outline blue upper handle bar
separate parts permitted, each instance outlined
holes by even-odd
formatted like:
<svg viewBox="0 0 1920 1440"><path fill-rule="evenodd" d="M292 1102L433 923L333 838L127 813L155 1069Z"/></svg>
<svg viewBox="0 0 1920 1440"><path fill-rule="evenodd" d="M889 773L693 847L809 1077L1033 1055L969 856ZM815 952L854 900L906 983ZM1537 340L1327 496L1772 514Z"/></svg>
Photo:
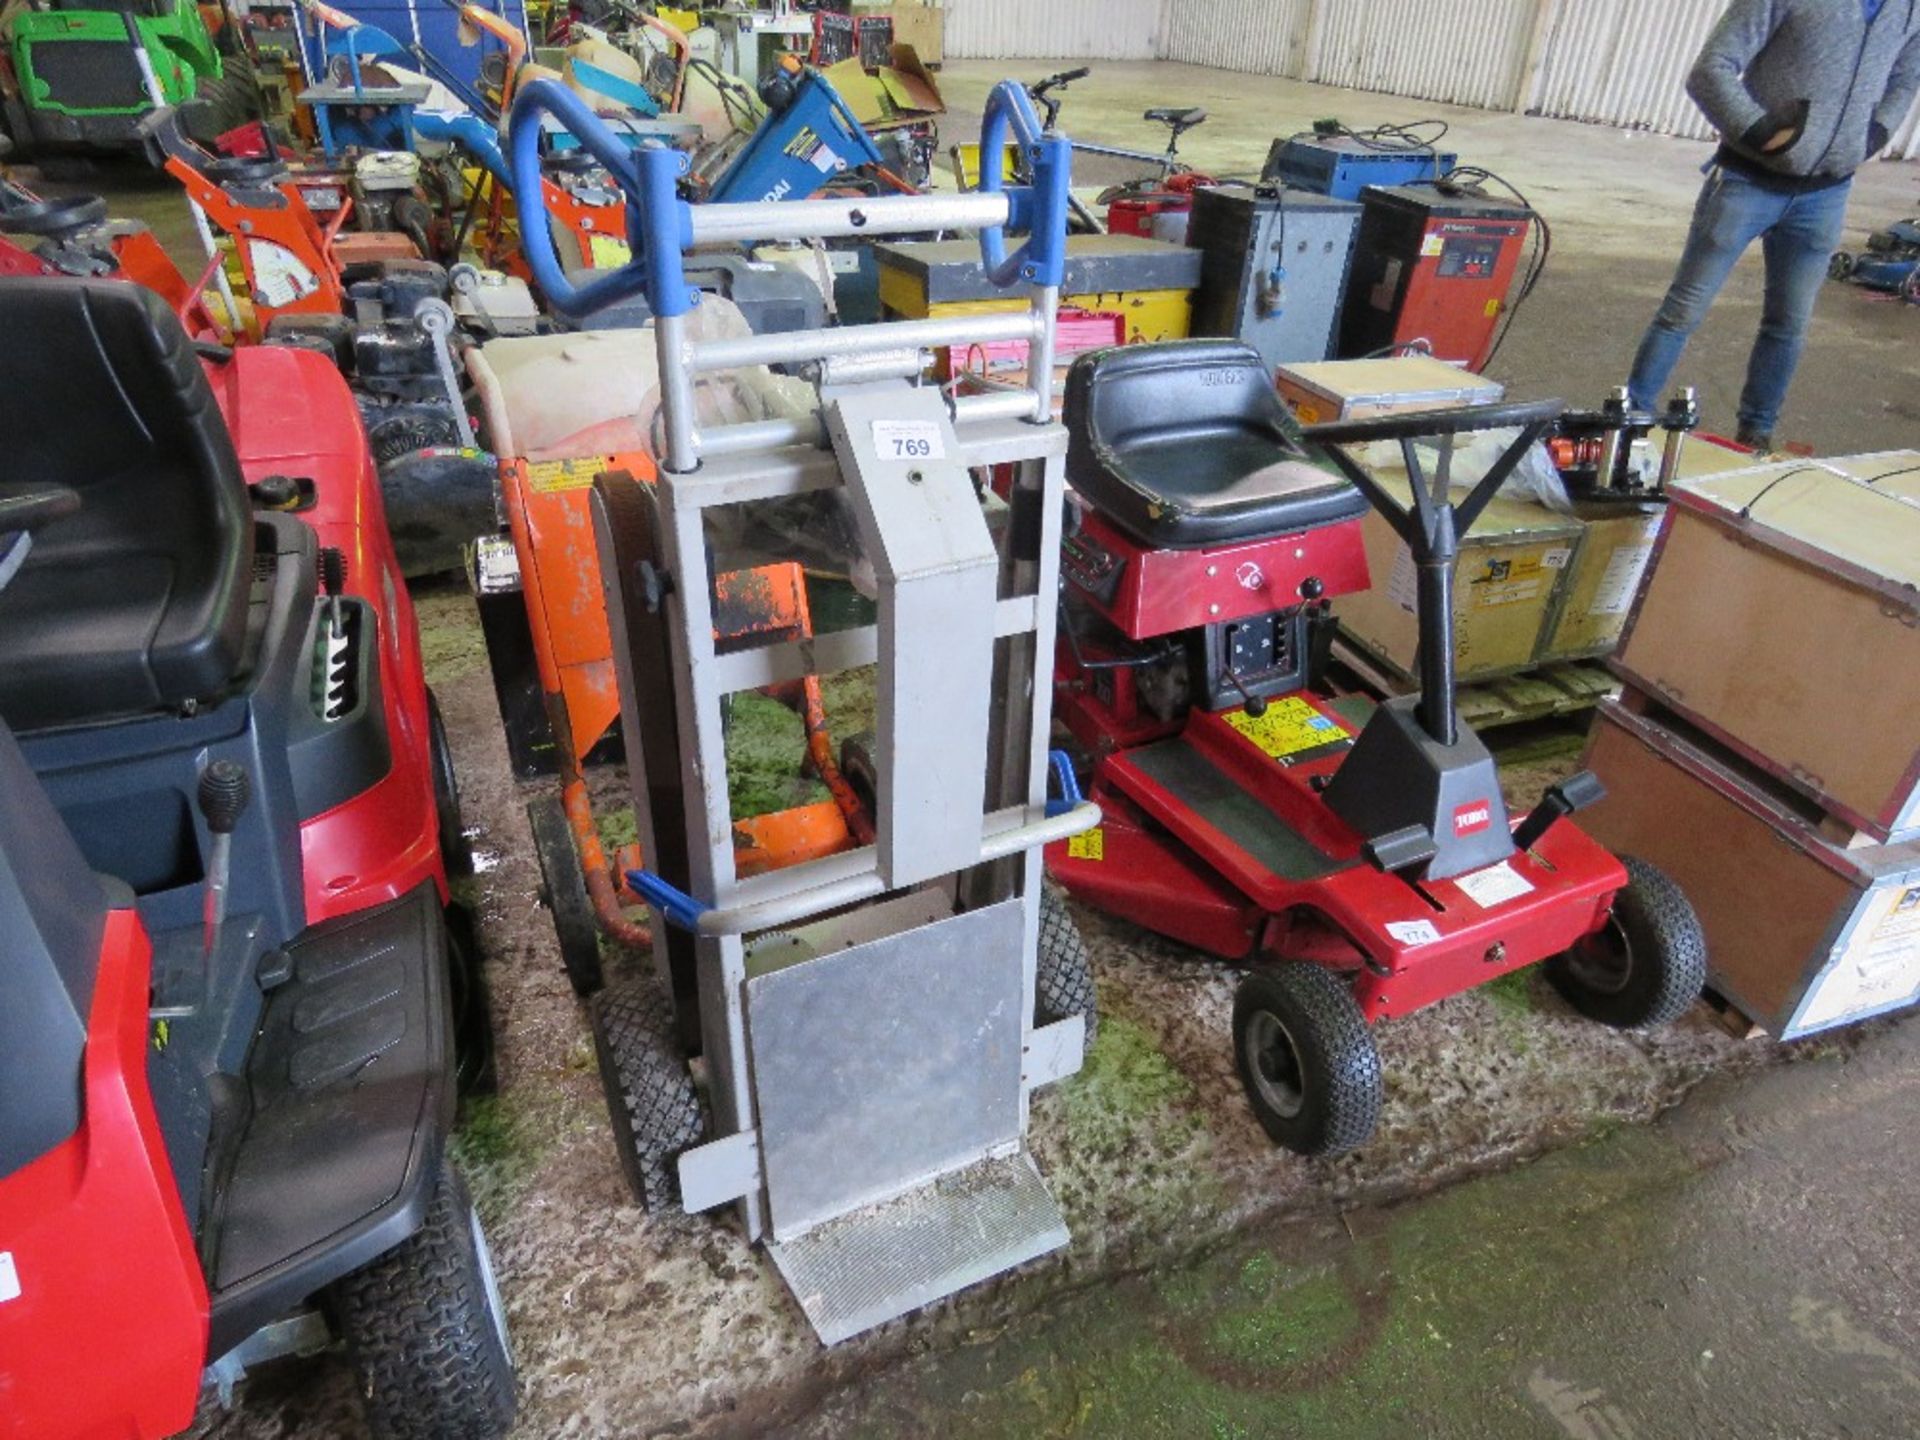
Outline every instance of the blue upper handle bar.
<svg viewBox="0 0 1920 1440"><path fill-rule="evenodd" d="M653 144L631 149L572 91L558 81L541 79L519 89L509 121L509 165L519 218L520 244L529 269L549 304L564 314L577 317L645 292L654 316L684 316L698 300L686 281L681 257L693 242L693 208L678 196L677 183L689 167L685 153ZM982 133L982 156L1000 156L1009 134L1025 150L1034 184L1007 189L998 164L982 164L981 190L1009 197L1009 224L981 230L982 259L994 285L1057 287L1064 281L1071 146L1065 138L1044 133L1025 90L1011 81L999 83L988 99ZM570 282L561 268L549 229L540 166L540 115L550 115L604 166L625 194L630 263L580 287ZM1016 253L1007 255L1005 231L1010 228L1028 237Z"/></svg>

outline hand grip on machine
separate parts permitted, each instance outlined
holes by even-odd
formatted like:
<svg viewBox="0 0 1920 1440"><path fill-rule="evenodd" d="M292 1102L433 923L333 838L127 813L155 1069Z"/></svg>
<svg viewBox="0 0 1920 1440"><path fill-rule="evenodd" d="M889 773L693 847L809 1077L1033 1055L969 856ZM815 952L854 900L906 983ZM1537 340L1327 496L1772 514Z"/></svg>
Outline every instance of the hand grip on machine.
<svg viewBox="0 0 1920 1440"><path fill-rule="evenodd" d="M1072 148L1066 139L1043 130L1027 92L1012 81L1003 81L992 91L985 110L980 145L982 157L998 157L1004 152L1009 132L1026 153L1033 180L1031 189L1009 191L1009 224L983 227L980 234L983 264L993 285L1002 289L1023 282L1039 286L1059 286L1064 278L1066 233ZM979 188L983 193L1000 194L1006 189L1001 165L982 161ZM1006 251L1006 229L1025 231L1027 242L1009 257Z"/></svg>
<svg viewBox="0 0 1920 1440"><path fill-rule="evenodd" d="M548 303L573 318L646 292L657 316L684 314L692 305L679 257L691 240L685 204L677 196L677 181L689 168L686 154L659 146L631 149L576 94L557 81L541 79L523 86L514 100L509 121L509 165L518 212L521 249L529 269ZM563 272L554 247L542 185L540 116L551 115L607 170L627 197L627 238L634 259L584 286L575 286Z"/></svg>

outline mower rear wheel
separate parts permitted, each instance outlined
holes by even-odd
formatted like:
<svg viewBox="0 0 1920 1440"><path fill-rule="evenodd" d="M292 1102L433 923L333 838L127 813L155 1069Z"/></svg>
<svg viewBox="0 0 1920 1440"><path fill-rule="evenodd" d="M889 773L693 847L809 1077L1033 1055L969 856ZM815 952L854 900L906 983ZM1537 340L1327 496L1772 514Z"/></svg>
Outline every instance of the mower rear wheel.
<svg viewBox="0 0 1920 1440"><path fill-rule="evenodd" d="M1233 1029L1237 1068L1251 1106L1269 1137L1286 1148L1307 1156L1337 1156L1357 1149L1372 1136L1382 1106L1384 1086L1380 1059L1369 1027L1347 981L1322 966L1300 962L1287 962L1246 975L1235 994Z"/></svg>
<svg viewBox="0 0 1920 1440"><path fill-rule="evenodd" d="M437 698L428 690L429 756L432 783L437 815L439 845L449 879L473 874L473 859L471 847L466 837L458 787L450 746Z"/></svg>
<svg viewBox="0 0 1920 1440"><path fill-rule="evenodd" d="M445 1159L422 1229L376 1260L332 1285L323 1300L356 1372L371 1433L378 1440L492 1440L510 1427L516 1404L513 1363L505 1316L483 1233L463 1182L450 1159Z"/></svg>
<svg viewBox="0 0 1920 1440"><path fill-rule="evenodd" d="M1545 975L1572 1007L1587 1017L1617 1028L1657 1028L1678 1019L1698 1000L1706 981L1706 942L1697 915L1679 887L1660 869L1636 857L1622 856L1630 883L1617 895L1607 925L1544 964Z"/></svg>
<svg viewBox="0 0 1920 1440"><path fill-rule="evenodd" d="M1042 886L1036 979L1035 1025L1054 1023L1076 1013L1084 1018L1086 1047L1091 1048L1098 1029L1097 997L1086 944L1062 897L1050 886Z"/></svg>
<svg viewBox="0 0 1920 1440"><path fill-rule="evenodd" d="M672 1002L652 973L620 979L594 996L591 1011L595 1047L621 1166L633 1195L649 1214L667 1213L677 1206L680 1196L677 1166L678 1155L702 1141L706 1128L703 1110L677 1031Z"/></svg>
<svg viewBox="0 0 1920 1440"><path fill-rule="evenodd" d="M547 794L528 803L527 812L543 883L541 897L552 915L564 967L575 994L585 999L601 989L604 982L597 921L569 821L560 798Z"/></svg>

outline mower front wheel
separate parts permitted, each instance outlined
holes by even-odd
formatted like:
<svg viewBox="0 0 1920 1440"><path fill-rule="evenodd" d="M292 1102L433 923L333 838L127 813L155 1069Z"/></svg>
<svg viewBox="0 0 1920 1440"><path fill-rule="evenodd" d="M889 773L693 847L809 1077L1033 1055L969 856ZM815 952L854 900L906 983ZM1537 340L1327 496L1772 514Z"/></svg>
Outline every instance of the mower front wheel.
<svg viewBox="0 0 1920 1440"><path fill-rule="evenodd" d="M394 1249L333 1285L324 1299L357 1377L374 1440L493 1440L509 1429L516 1407L513 1363L504 1312L482 1230L463 1181L450 1160L445 1160L422 1228Z"/></svg>
<svg viewBox="0 0 1920 1440"><path fill-rule="evenodd" d="M568 817L559 796L545 795L528 803L527 813L542 878L541 898L551 913L565 971L577 996L585 999L601 989L604 981L597 920Z"/></svg>
<svg viewBox="0 0 1920 1440"><path fill-rule="evenodd" d="M1305 1156L1336 1156L1353 1151L1368 1141L1376 1126L1385 1093L1381 1064L1369 1027L1347 981L1322 966L1300 962L1287 962L1246 975L1235 992L1233 1031L1237 1066L1248 1099L1265 1132L1278 1144Z"/></svg>
<svg viewBox="0 0 1920 1440"><path fill-rule="evenodd" d="M703 1110L678 1034L672 1002L651 972L618 980L595 995L590 1008L596 1053L620 1162L631 1192L649 1214L668 1213L680 1200L677 1160L682 1152L701 1142L707 1130Z"/></svg>
<svg viewBox="0 0 1920 1440"><path fill-rule="evenodd" d="M1589 1018L1622 1029L1658 1028L1680 1018L1700 996L1706 982L1707 946L1698 917L1678 885L1656 866L1635 857L1622 856L1630 883L1616 896L1607 924L1543 965L1546 976L1573 1008Z"/></svg>

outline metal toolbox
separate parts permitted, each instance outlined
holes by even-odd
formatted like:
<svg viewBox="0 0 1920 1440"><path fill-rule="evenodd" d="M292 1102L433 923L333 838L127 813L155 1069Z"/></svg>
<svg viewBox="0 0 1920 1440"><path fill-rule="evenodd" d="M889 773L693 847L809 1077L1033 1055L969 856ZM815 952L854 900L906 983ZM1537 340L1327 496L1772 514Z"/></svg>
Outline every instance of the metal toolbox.
<svg viewBox="0 0 1920 1440"><path fill-rule="evenodd" d="M1709 984L1775 1037L1788 1040L1920 1002L1920 844L1848 848L1822 832L1818 814L1676 719L1654 719L1609 700L1598 709L1586 765L1607 787L1608 797L1581 816L1590 834L1616 852L1639 856L1665 869L1688 895L1709 940Z"/></svg>
<svg viewBox="0 0 1920 1440"><path fill-rule="evenodd" d="M1195 191L1187 241L1204 255L1200 288L1195 300L1193 329L1196 335L1240 338L1253 346L1269 367L1299 361L1323 361L1333 353L1343 295L1362 209L1357 203L1275 186L1252 190L1208 187Z"/></svg>
<svg viewBox="0 0 1920 1440"><path fill-rule="evenodd" d="M1762 466L1688 481L1676 487L1652 576L1633 614L1616 668L1628 679L1836 818L1878 841L1920 839L1920 518L1920 452L1905 451L1847 459Z"/></svg>

